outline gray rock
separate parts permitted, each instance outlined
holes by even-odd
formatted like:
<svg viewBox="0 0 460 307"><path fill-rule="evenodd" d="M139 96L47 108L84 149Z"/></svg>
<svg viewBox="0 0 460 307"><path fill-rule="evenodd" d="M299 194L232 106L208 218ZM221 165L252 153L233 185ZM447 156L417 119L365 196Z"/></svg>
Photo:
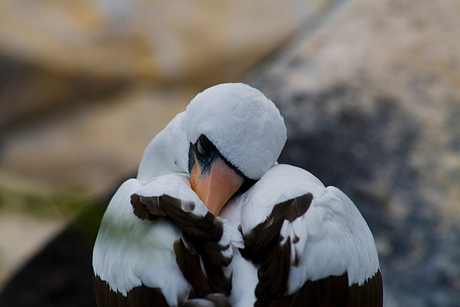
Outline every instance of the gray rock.
<svg viewBox="0 0 460 307"><path fill-rule="evenodd" d="M458 64L459 54L448 52L442 38L432 36L433 27L445 28L449 38L448 26L455 22L446 10L447 2L414 7L415 3L406 0L405 5L375 0L373 4L359 3L346 10L337 18L329 20L319 31L302 36L272 61L253 73L246 81L258 88L277 104L285 118L288 129L288 141L280 161L302 167L313 173L327 185L337 186L350 196L363 214L375 236L380 258L385 290L385 306L457 306L460 299L460 218L459 175L460 171L459 142L459 108L460 97L458 83L459 65L450 67L452 74L437 69L444 61ZM411 50L430 50L434 45L447 58L435 58L435 51L429 55L410 55ZM422 22L424 27L414 25L415 20ZM428 64L434 69L424 69Z"/></svg>

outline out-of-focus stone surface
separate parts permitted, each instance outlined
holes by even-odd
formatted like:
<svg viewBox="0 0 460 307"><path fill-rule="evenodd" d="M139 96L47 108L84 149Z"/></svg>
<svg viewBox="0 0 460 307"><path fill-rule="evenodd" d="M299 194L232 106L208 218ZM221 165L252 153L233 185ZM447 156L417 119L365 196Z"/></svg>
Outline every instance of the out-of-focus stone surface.
<svg viewBox="0 0 460 307"><path fill-rule="evenodd" d="M181 87L167 89L161 88L135 88L123 92L107 101L102 102L98 101L55 116L48 122L33 123L26 127L15 131L3 139L4 148L1 154L0 161L3 165L3 172L30 179L40 180L55 187L73 186L90 190L94 193L101 193L112 187L121 177L134 174L142 156L144 149L151 140L175 115L184 110L186 105L197 91Z"/></svg>
<svg viewBox="0 0 460 307"><path fill-rule="evenodd" d="M291 0L280 3L274 1L263 4L257 2L237 1L232 2L199 0L189 1L178 0L165 2L138 0L133 1L119 0L45 1L24 1L2 0L0 40L1 49L15 56L32 60L51 70L73 74L81 73L108 78L145 78L150 81L155 80L177 81L201 75L207 84L215 78L228 78L229 74L221 69L227 64L235 61L237 55L241 64L228 67L227 71L239 74L238 70L251 65L262 55L268 52L304 21L306 15L314 12L314 6L325 1L306 1Z"/></svg>
<svg viewBox="0 0 460 307"><path fill-rule="evenodd" d="M61 1L57 0L37 1L1 0L0 5L0 102L0 126L2 130L15 125L23 116L34 117L38 114L79 104L95 95L104 97L132 84L185 83L205 87L212 83L234 80L288 37L322 4L331 1L319 0L311 1L289 0L282 3L276 1L265 3L243 1L219 2L204 0L185 1L103 0Z"/></svg>
<svg viewBox="0 0 460 307"><path fill-rule="evenodd" d="M277 103L285 117L288 128L288 142L280 160L303 167L319 177L325 184L338 186L353 199L367 220L375 236L380 257L385 289L385 306L457 306L460 299L460 149L460 3L451 1L380 1L361 1L339 14L335 20L311 35L307 35L273 61L261 68L248 79L249 83L259 88Z"/></svg>

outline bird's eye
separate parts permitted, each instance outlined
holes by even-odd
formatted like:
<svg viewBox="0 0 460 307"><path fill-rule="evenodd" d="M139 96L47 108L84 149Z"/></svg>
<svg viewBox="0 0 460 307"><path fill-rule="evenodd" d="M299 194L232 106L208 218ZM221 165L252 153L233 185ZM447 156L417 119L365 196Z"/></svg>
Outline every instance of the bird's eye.
<svg viewBox="0 0 460 307"><path fill-rule="evenodd" d="M210 151L211 147L211 143L208 138L202 135L199 139L196 145L197 150L200 155L202 156L206 156Z"/></svg>

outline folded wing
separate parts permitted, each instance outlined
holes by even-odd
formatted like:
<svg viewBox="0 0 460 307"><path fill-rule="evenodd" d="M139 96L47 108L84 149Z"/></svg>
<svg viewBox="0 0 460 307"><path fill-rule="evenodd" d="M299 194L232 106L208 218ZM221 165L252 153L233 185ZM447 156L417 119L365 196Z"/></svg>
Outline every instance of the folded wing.
<svg viewBox="0 0 460 307"><path fill-rule="evenodd" d="M382 306L382 284L377 254L373 237L366 223L357 209L346 195L334 187L324 187L320 181L306 171L286 165L276 165L242 198L243 203L241 229L243 234L245 247L241 252L243 256L258 266L258 283L255 290L257 300L256 305L263 306L304 306L308 304L315 306L329 306L341 301L346 306Z"/></svg>
<svg viewBox="0 0 460 307"><path fill-rule="evenodd" d="M114 196L103 219L93 253L93 265L95 273L95 288L99 306L110 306L118 302L124 306L141 306L136 297L142 298L144 302L163 302L168 306L181 305L191 298L205 298L216 292L224 294L221 299L231 292L231 269L229 265L232 258L232 248L230 243L234 238L236 232L229 231L220 218L213 217L189 186L188 179L181 175L167 175L156 178L144 186L134 178L125 182Z"/></svg>

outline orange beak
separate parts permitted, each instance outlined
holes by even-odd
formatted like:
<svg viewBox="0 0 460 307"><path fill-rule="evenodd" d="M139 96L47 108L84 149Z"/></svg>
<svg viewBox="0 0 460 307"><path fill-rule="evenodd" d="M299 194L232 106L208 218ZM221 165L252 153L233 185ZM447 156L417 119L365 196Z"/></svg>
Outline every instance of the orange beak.
<svg viewBox="0 0 460 307"><path fill-rule="evenodd" d="M232 169L221 159L217 158L212 165L210 170L202 173L200 165L196 157L195 158L195 164L191 171L190 178L191 187L203 202L208 209L213 215L218 216L221 210L230 198L236 193L243 183L243 178Z"/></svg>

